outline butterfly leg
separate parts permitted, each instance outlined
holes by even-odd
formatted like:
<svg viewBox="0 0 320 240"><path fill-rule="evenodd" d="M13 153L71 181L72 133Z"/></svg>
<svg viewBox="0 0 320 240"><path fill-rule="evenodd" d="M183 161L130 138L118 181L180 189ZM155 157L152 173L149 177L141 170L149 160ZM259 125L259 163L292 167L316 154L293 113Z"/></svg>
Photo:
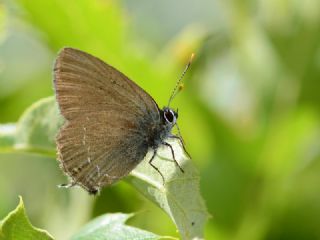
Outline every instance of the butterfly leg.
<svg viewBox="0 0 320 240"><path fill-rule="evenodd" d="M191 160L192 158L190 154L189 154L185 147L184 141L183 140L181 136L171 135L170 134L169 138L176 139L178 139L180 142L181 146L182 146L184 151Z"/></svg>
<svg viewBox="0 0 320 240"><path fill-rule="evenodd" d="M175 158L175 156L174 151L172 147L169 143L165 142L164 142L161 144L168 146L170 148L172 155L174 161L181 171L183 174L184 172L184 171Z"/></svg>
<svg viewBox="0 0 320 240"><path fill-rule="evenodd" d="M163 186L165 183L165 179L163 175L160 171L156 166L152 164L152 162L154 159L156 155L157 151L156 149L153 149L153 154L150 160L149 159L149 164L161 175L163 182Z"/></svg>

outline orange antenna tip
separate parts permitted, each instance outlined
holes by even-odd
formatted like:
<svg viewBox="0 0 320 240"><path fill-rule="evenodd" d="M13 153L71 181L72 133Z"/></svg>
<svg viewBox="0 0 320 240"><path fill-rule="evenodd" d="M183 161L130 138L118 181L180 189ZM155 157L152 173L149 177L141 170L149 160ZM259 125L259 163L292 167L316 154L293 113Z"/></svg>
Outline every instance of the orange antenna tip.
<svg viewBox="0 0 320 240"><path fill-rule="evenodd" d="M178 90L180 91L184 89L184 84L182 83L180 83L178 88L180 88Z"/></svg>
<svg viewBox="0 0 320 240"><path fill-rule="evenodd" d="M190 58L190 62L192 62L195 56L195 55L196 54L192 53Z"/></svg>

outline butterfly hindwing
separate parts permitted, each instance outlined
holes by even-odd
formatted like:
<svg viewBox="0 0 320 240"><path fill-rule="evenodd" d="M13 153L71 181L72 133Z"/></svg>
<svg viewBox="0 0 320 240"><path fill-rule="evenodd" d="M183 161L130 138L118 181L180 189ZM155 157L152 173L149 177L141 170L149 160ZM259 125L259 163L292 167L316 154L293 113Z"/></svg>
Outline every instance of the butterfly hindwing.
<svg viewBox="0 0 320 240"><path fill-rule="evenodd" d="M134 125L130 122L131 120L119 115L117 117L117 112L111 111L106 112L92 113L90 115L81 117L76 121L67 123L61 130L57 138L58 146L58 156L61 167L67 175L71 177L73 183L81 185L90 192L97 190L104 186L109 185L128 174L143 158L146 154L148 150L142 135L138 132L139 126ZM105 122L110 116L112 115L114 122L105 125ZM101 132L96 130L101 128ZM136 144L131 144L133 140Z"/></svg>

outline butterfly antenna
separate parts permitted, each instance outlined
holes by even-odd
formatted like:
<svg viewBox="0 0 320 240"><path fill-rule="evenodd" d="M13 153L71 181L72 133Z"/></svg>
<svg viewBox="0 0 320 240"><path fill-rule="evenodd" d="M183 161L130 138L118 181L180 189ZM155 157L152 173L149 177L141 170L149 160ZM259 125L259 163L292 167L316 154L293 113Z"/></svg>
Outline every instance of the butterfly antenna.
<svg viewBox="0 0 320 240"><path fill-rule="evenodd" d="M168 103L168 108L171 102L178 93L183 89L183 84L182 86L181 82L190 66L194 58L194 53L192 53L188 63L185 68L182 74L176 84L176 85L173 90L169 100Z"/></svg>

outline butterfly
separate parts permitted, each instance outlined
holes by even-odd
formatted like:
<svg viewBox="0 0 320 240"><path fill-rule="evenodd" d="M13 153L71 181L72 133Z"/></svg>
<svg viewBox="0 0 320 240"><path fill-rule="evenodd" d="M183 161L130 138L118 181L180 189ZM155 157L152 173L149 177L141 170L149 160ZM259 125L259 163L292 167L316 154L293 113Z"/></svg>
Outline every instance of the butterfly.
<svg viewBox="0 0 320 240"><path fill-rule="evenodd" d="M119 71L97 58L85 52L71 48L63 48L57 56L54 66L54 85L56 100L65 122L56 137L58 161L61 169L70 179L70 183L61 185L67 187L79 185L91 194L97 194L102 187L110 185L128 175L146 156L150 149L152 153L149 163L161 176L165 183L164 176L153 163L159 146L166 145L171 151L173 160L182 172L184 171L176 160L173 148L166 140L172 138L178 139L186 152L190 156L187 152L177 124L178 112L169 107L171 101L178 92L181 86L179 84L191 63L191 58L176 86L170 98L168 106L160 109L154 99L140 87ZM178 129L180 135L175 135L170 132L175 125Z"/></svg>

